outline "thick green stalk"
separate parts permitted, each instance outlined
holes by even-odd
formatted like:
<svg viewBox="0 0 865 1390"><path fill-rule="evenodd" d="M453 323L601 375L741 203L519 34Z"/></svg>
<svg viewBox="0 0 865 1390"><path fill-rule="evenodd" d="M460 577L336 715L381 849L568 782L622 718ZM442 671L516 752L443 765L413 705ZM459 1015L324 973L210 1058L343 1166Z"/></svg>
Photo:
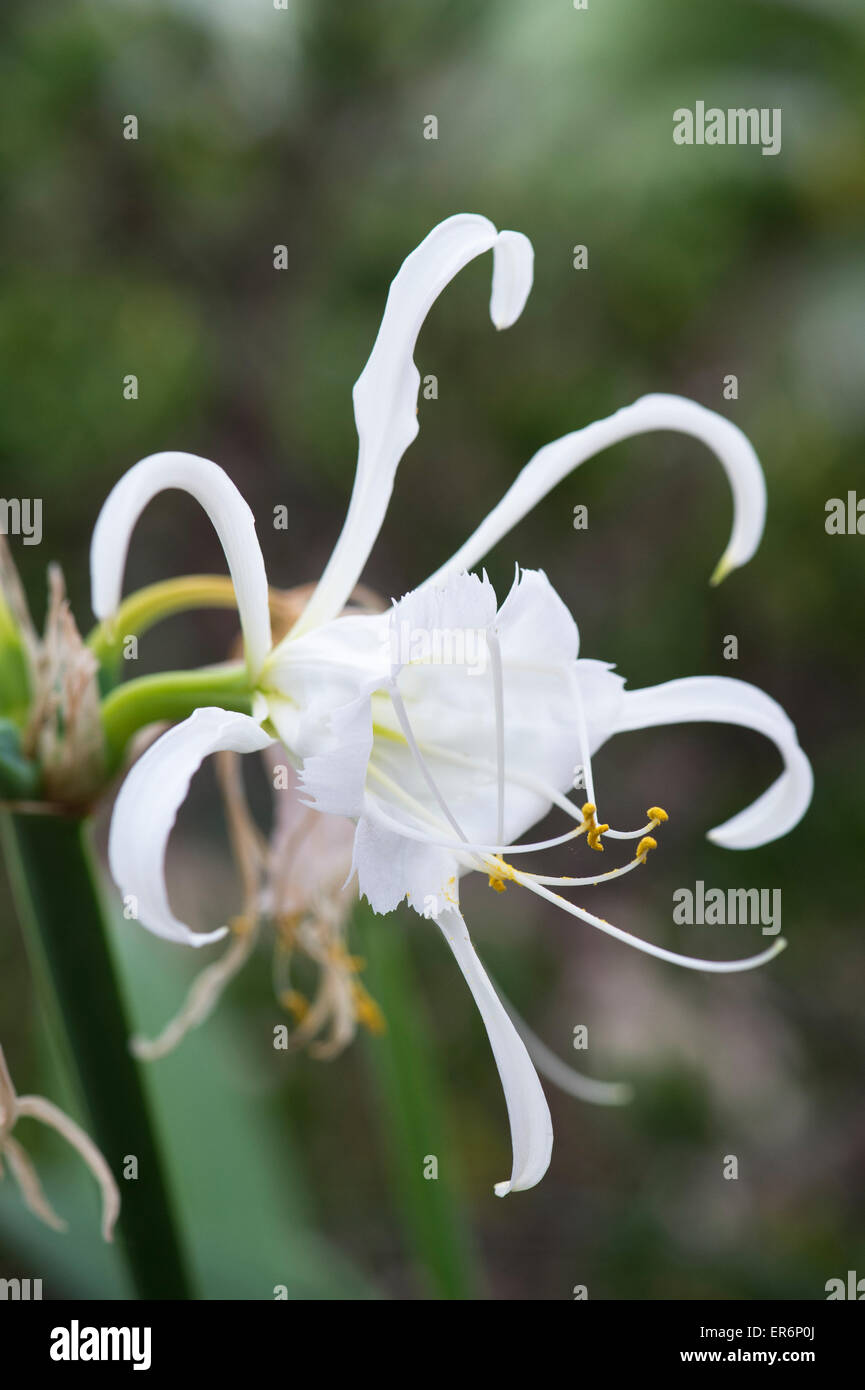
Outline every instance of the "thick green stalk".
<svg viewBox="0 0 865 1390"><path fill-rule="evenodd" d="M132 735L147 725L163 721L178 722L188 717L199 707L213 705L233 711L251 714L252 700L246 668L242 663L230 663L193 671L170 672L141 677L116 687L102 702L101 713L109 774L117 771Z"/></svg>
<svg viewBox="0 0 865 1390"><path fill-rule="evenodd" d="M88 636L87 644L101 664L114 677L121 664L124 643L129 635L140 636L157 623L174 614L194 608L236 608L237 602L233 585L229 576L207 575L191 575L160 582L137 591L123 601L112 619L98 625Z"/></svg>
<svg viewBox="0 0 865 1390"><path fill-rule="evenodd" d="M406 926L396 917L375 917L360 907L356 914L357 940L367 964L363 979L387 1020L386 1033L368 1042L392 1164L396 1194L407 1239L427 1285L438 1298L464 1301L478 1298L478 1275L468 1232L460 1209L451 1143L434 1064L405 936Z"/></svg>
<svg viewBox="0 0 865 1390"><path fill-rule="evenodd" d="M111 956L85 824L73 818L47 815L4 815L0 824L15 900L37 976L37 983L51 994L45 1005L50 1012L60 1011L69 1065L78 1082L89 1121L88 1128L118 1179L122 1201L119 1228L138 1296L143 1299L183 1299L191 1296L181 1247L141 1078L127 1045L130 1033ZM137 1159L137 1179L123 1181L124 1169L130 1157Z"/></svg>

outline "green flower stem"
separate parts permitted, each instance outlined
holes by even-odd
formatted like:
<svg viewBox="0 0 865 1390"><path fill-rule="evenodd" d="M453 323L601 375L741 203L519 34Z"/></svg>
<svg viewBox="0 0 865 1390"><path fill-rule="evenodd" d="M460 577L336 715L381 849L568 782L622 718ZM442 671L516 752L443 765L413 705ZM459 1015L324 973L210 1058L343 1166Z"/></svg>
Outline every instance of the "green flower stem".
<svg viewBox="0 0 865 1390"><path fill-rule="evenodd" d="M127 1046L130 1032L115 973L85 823L61 816L4 815L0 824L15 900L48 1017L59 1016L68 1064L76 1076L89 1120L88 1130L104 1154L120 1185L122 1202L119 1229L138 1297L145 1299L184 1299L191 1296L180 1243L140 1074ZM137 1179L123 1181L124 1165L132 1155L137 1159Z"/></svg>
<svg viewBox="0 0 865 1390"><path fill-rule="evenodd" d="M171 672L138 678L116 687L102 702L101 713L106 745L106 757L109 774L118 770L130 739L137 731L149 724L164 721L176 722L186 718L198 707L212 705L248 714L252 711L252 699L246 667L241 663L230 663L190 672Z"/></svg>
<svg viewBox="0 0 865 1390"><path fill-rule="evenodd" d="M237 602L233 584L229 577L216 575L195 575L176 578L151 585L135 592L124 601L111 621L99 624L89 635L87 644L103 668L114 675L122 658L124 640L131 635L139 636L163 619L180 612L195 608L217 608L236 609Z"/></svg>
<svg viewBox="0 0 865 1390"><path fill-rule="evenodd" d="M438 1083L412 969L404 922L396 916L381 918L359 906L355 921L358 944L367 964L363 980L382 1010L388 1027L383 1036L371 1038L367 1045L381 1106L383 1126L388 1135L395 1191L407 1238L429 1290L437 1297L450 1300L472 1300L478 1297L479 1280L469 1238L456 1192L453 1154ZM437 1159L437 1176L429 1176L429 1158Z"/></svg>

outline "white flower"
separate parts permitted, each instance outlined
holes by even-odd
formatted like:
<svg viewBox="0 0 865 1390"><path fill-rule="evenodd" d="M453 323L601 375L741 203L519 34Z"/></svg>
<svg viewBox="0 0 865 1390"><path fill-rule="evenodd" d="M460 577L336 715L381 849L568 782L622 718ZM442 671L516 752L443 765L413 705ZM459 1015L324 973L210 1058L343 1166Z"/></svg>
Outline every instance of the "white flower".
<svg viewBox="0 0 865 1390"><path fill-rule="evenodd" d="M120 480L105 504L93 536L92 569L94 610L103 619L117 611L128 539L143 506L163 487L180 487L198 498L215 523L234 580L256 717L205 707L159 739L129 773L117 800L110 836L111 873L124 894L136 896L141 923L164 937L199 946L223 933L195 934L172 914L164 882L165 844L192 776L208 753L260 749L279 736L316 810L355 821L354 862L360 889L377 911L390 911L403 900L438 923L477 1002L499 1067L512 1127L513 1169L496 1193L532 1187L548 1168L553 1136L548 1108L524 1038L484 972L459 909L459 877L471 869L482 871L496 889L515 882L582 920L661 959L711 972L747 969L776 955L782 941L747 961L697 961L640 940L580 907L557 891L632 871L656 845L651 833L667 816L656 806L636 831L615 831L597 820L591 756L615 732L697 719L756 728L776 744L785 766L777 781L753 805L710 834L729 849L755 847L787 832L805 814L813 780L790 720L771 698L752 686L726 678L684 679L632 693L606 663L579 658L577 626L541 571L522 570L500 608L487 577L469 573L498 541L566 475L598 451L640 432L678 429L714 449L730 480L734 507L733 531L713 581L750 559L760 541L765 513L765 485L754 450L736 425L680 397L653 395L541 449L459 552L431 578L384 614L340 616L366 562L385 515L399 460L416 433L419 376L412 357L419 329L436 296L464 264L488 249L494 257L491 317L498 328L518 318L532 283L532 250L525 238L467 214L446 220L409 256L392 284L376 345L353 391L360 455L348 515L331 560L296 625L276 647L271 646L265 572L251 513L223 472L206 460L175 452L145 459ZM515 865L521 854L565 844L584 835L591 850L603 851L605 839L638 841L630 861L606 874L537 875ZM517 841L555 805L567 819L563 834L536 845ZM584 797L570 797L576 764L583 768Z"/></svg>

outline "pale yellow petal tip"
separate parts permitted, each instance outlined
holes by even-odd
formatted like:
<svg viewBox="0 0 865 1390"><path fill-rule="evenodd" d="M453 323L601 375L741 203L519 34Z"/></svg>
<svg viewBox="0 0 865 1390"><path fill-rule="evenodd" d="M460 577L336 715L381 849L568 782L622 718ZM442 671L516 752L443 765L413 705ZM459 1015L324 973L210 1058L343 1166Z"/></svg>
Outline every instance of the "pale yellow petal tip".
<svg viewBox="0 0 865 1390"><path fill-rule="evenodd" d="M737 566L735 562L730 558L729 552L725 552L718 564L709 581L711 586L716 587L720 585Z"/></svg>
<svg viewBox="0 0 865 1390"><path fill-rule="evenodd" d="M619 1083L612 1087L610 1099L612 1104L624 1106L632 1103L635 1097L635 1089L630 1083Z"/></svg>
<svg viewBox="0 0 865 1390"><path fill-rule="evenodd" d="M506 1181L495 1184L494 1189L495 1196L502 1198L509 1194L512 1189L511 1181Z"/></svg>

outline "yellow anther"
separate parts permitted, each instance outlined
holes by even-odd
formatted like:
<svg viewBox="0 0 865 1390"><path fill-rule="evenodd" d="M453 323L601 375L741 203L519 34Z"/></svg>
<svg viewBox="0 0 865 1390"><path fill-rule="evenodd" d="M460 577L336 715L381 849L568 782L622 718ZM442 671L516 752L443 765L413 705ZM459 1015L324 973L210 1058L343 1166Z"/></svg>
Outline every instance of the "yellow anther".
<svg viewBox="0 0 865 1390"><path fill-rule="evenodd" d="M243 937L248 935L255 925L255 921L252 917L244 915L240 915L230 919L229 924L230 929L236 936Z"/></svg>
<svg viewBox="0 0 865 1390"><path fill-rule="evenodd" d="M385 1018L380 1007L364 987L355 981L353 992L356 1018L369 1031L375 1035L381 1035L387 1031L387 1026Z"/></svg>
<svg viewBox="0 0 865 1390"><path fill-rule="evenodd" d="M309 1010L309 1002L303 994L293 989L285 989L279 995L279 1002L288 1012L292 1013L297 1021L301 1022Z"/></svg>
<svg viewBox="0 0 865 1390"><path fill-rule="evenodd" d="M583 824L581 828L585 828L588 844L592 849L602 851L604 847L600 842L600 835L610 828L605 824L599 826L596 822L596 804L588 802L582 806Z"/></svg>
<svg viewBox="0 0 865 1390"><path fill-rule="evenodd" d="M587 842L592 849L599 851L603 851L605 846L601 843L600 836L610 829L609 825L605 823L593 826L587 833Z"/></svg>
<svg viewBox="0 0 865 1390"><path fill-rule="evenodd" d="M334 964L342 967L352 973L357 973L366 968L366 958L350 954L341 943L334 943L328 947L327 953L328 957Z"/></svg>
<svg viewBox="0 0 865 1390"><path fill-rule="evenodd" d="M636 859L644 858L649 851L657 848L657 842L652 836L644 836L640 841L637 847L636 854Z"/></svg>
<svg viewBox="0 0 865 1390"><path fill-rule="evenodd" d="M653 822L660 823L666 822L669 818L665 810L658 806L648 807L647 815Z"/></svg>
<svg viewBox="0 0 865 1390"><path fill-rule="evenodd" d="M514 878L514 871L511 865L500 856L493 856L486 862L493 866L488 878L488 884L495 891L500 893L505 891L508 881Z"/></svg>
<svg viewBox="0 0 865 1390"><path fill-rule="evenodd" d="M301 914L279 914L275 919L275 925L278 936L284 946L291 947L295 944L295 938L302 921Z"/></svg>

